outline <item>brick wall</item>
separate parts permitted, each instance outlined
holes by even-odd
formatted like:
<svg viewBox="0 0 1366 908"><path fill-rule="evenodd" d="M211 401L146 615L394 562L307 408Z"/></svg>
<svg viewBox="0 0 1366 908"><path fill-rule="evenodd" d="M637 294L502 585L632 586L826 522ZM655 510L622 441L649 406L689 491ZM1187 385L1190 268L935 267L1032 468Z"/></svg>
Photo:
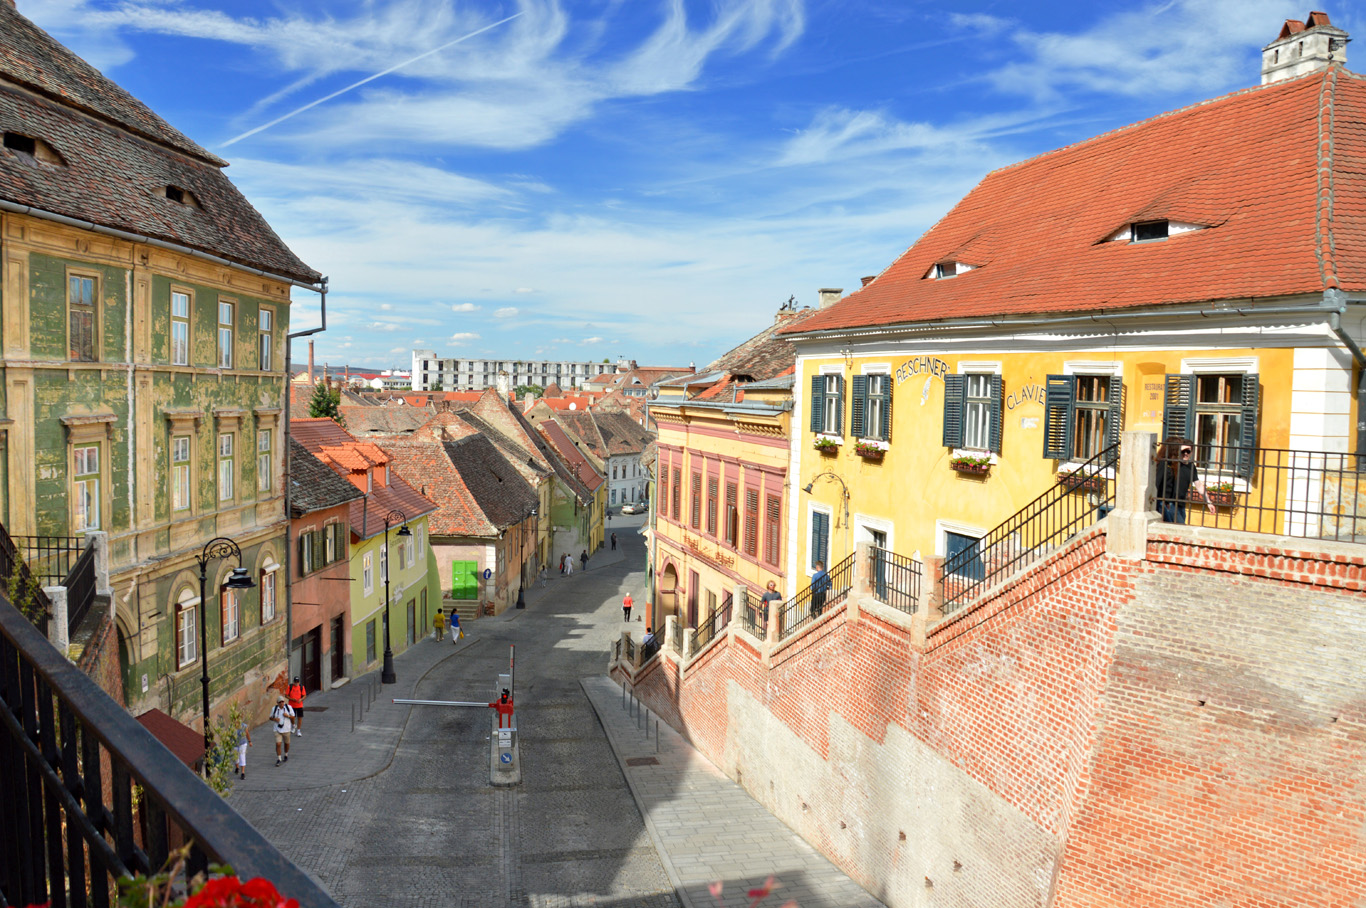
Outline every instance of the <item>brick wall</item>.
<svg viewBox="0 0 1366 908"><path fill-rule="evenodd" d="M1275 540L1173 527L1153 534L1146 562L1107 557L1103 529L1095 529L981 603L931 628L920 647L904 625L841 607L765 658L737 636L715 644L685 666L671 658L636 679L637 694L755 797L890 905L1184 906L1198 904L1354 906L1366 886L1366 708L1358 653L1366 646L1366 599L1360 593L1366 550L1345 546L1275 546Z"/></svg>
<svg viewBox="0 0 1366 908"><path fill-rule="evenodd" d="M115 626L108 616L108 606L97 603L96 608L103 608L105 613L99 620L97 627L78 658L77 666L90 677L112 698L122 706L126 705L124 701L124 689Z"/></svg>

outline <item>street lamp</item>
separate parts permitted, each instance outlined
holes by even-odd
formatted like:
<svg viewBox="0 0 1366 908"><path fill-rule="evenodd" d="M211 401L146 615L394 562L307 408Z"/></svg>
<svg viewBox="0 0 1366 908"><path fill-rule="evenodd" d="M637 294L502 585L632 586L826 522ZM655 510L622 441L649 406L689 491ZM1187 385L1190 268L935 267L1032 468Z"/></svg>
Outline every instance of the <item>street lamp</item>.
<svg viewBox="0 0 1366 908"><path fill-rule="evenodd" d="M196 559L199 567L200 597L199 609L200 653L202 664L202 700L204 741L206 756L211 744L210 705L210 680L207 661L206 598L207 570L210 560L231 556L236 558L239 567L234 568L223 588L235 590L249 589L255 586L247 570L241 566L242 557L240 547L229 538L217 537L207 542Z"/></svg>
<svg viewBox="0 0 1366 908"><path fill-rule="evenodd" d="M825 478L832 479L840 485L842 492L843 514L843 521L846 532L846 545L848 545L849 523L849 509L850 493L843 479L836 473L829 471L823 471L815 476L803 489L804 493L811 494L816 481Z"/></svg>
<svg viewBox="0 0 1366 908"><path fill-rule="evenodd" d="M396 674L394 670L390 633L390 592L389 577L390 571L389 530L392 523L399 522L403 524L397 532L398 537L408 537L412 535L406 524L406 516L399 509L393 509L384 517L385 533L384 581L385 587L385 612L384 627L385 645L381 678L382 684L396 684Z"/></svg>

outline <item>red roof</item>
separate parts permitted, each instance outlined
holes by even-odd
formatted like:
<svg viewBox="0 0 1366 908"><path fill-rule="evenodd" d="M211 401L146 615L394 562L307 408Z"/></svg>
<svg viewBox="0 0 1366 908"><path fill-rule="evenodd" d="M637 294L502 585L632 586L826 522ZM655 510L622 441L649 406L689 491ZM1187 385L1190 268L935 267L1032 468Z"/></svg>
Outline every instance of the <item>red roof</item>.
<svg viewBox="0 0 1366 908"><path fill-rule="evenodd" d="M965 318L1110 310L1155 305L1321 293L1330 288L1366 290L1366 80L1334 64L1325 72L1242 91L1152 119L992 172L921 239L872 282L784 333ZM1151 242L1106 241L1132 223L1158 220L1199 225L1203 228ZM976 269L941 280L925 277L937 262L969 263Z"/></svg>
<svg viewBox="0 0 1366 908"><path fill-rule="evenodd" d="M159 709L154 708L137 716L136 720L155 737L182 762L192 768L205 756L204 735L185 725Z"/></svg>

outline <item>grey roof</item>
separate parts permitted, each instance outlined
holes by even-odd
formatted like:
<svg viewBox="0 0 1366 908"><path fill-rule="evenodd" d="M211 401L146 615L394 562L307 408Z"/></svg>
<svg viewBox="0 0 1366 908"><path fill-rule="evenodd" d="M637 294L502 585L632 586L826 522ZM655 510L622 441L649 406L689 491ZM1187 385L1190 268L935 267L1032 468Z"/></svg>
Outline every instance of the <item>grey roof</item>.
<svg viewBox="0 0 1366 908"><path fill-rule="evenodd" d="M349 481L322 462L297 441L291 437L289 471L291 516L296 518L312 512L339 506L364 497L364 493Z"/></svg>
<svg viewBox="0 0 1366 908"><path fill-rule="evenodd" d="M744 390L773 390L792 389L795 384L795 374L785 375L765 380L748 383L743 386Z"/></svg>

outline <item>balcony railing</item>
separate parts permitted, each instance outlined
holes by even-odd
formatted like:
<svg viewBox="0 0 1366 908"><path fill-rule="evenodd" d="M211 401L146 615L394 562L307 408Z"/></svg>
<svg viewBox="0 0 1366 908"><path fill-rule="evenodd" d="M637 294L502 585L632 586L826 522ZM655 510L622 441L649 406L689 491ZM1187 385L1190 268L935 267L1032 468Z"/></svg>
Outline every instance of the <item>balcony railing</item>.
<svg viewBox="0 0 1366 908"><path fill-rule="evenodd" d="M89 544L86 549L75 562L61 584L67 588L68 618L68 633L73 635L90 610L96 596L95 548L94 544Z"/></svg>
<svg viewBox="0 0 1366 908"><path fill-rule="evenodd" d="M6 599L0 599L0 904L23 906L48 902L76 907L109 905L114 879L134 873L156 871L166 862L173 842L192 841L188 870L193 874L213 863L229 864L241 878L264 877L302 906L336 908L336 902L284 856L89 678L55 649Z"/></svg>
<svg viewBox="0 0 1366 908"><path fill-rule="evenodd" d="M911 615L917 611L920 597L922 576L921 563L917 560L874 546L869 547L868 575L873 595L881 602Z"/></svg>
<svg viewBox="0 0 1366 908"><path fill-rule="evenodd" d="M1120 445L1115 444L1093 457L1076 470L1062 475L1054 486L971 545L946 557L943 563L943 613L950 613L1007 576L1050 553L1073 535L1105 516L1113 508L1115 492L1114 469L1118 461Z"/></svg>
<svg viewBox="0 0 1366 908"><path fill-rule="evenodd" d="M1366 455L1233 446L1193 445L1194 475L1183 464L1178 448L1170 458L1156 462L1159 511L1167 521L1257 533L1332 540L1360 544L1366 542ZM1203 484L1204 495L1188 487L1196 474Z"/></svg>
<svg viewBox="0 0 1366 908"><path fill-rule="evenodd" d="M0 580L5 584L0 592L20 607L23 613L39 627L45 627L52 610L51 603L42 588L42 580L31 571L26 562L21 549L8 534L4 527L0 524Z"/></svg>
<svg viewBox="0 0 1366 908"><path fill-rule="evenodd" d="M854 558L852 554L830 569L824 583L812 584L779 607L779 639L787 638L818 617L825 609L841 602L847 594L852 584Z"/></svg>
<svg viewBox="0 0 1366 908"><path fill-rule="evenodd" d="M718 632L729 624L732 611L732 597L728 594L721 606L708 615L693 632L692 643L692 651L696 652L712 640Z"/></svg>
<svg viewBox="0 0 1366 908"><path fill-rule="evenodd" d="M760 596L744 588L738 606L742 628L751 634L762 639L766 636L767 628L767 621L764 611L766 604Z"/></svg>
<svg viewBox="0 0 1366 908"><path fill-rule="evenodd" d="M87 540L83 537L51 536L24 536L12 536L14 543L34 576L44 585L59 585L70 575L76 562L87 548Z"/></svg>

